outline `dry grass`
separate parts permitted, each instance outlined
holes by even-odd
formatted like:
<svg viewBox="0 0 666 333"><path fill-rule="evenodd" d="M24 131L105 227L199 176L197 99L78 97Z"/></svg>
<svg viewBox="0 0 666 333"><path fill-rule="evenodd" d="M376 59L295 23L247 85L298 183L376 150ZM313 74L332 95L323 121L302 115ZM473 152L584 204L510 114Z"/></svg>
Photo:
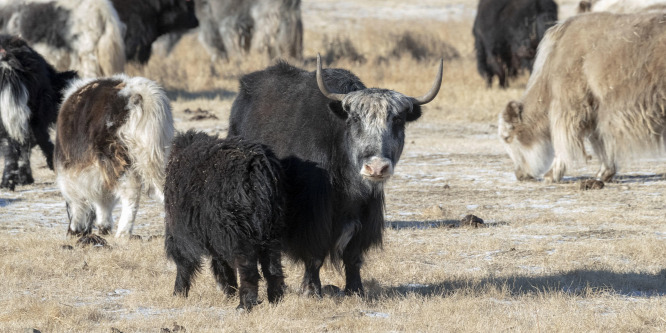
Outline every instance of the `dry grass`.
<svg viewBox="0 0 666 333"><path fill-rule="evenodd" d="M145 241L109 241L111 248L80 248L66 234L65 206L40 153L35 151L33 162L36 184L19 188L16 192L0 191L0 321L0 332L20 332L30 327L46 332L110 332L113 326L123 332L156 332L179 325L191 332L284 331L398 331L402 332L535 331L666 331L666 228L663 224L666 190L663 159L641 160L624 165L619 181L607 184L603 190L581 191L577 182L596 171L596 161L578 166L562 184L519 183L513 178L510 162L496 138L496 115L510 99L519 98L526 81L524 75L507 90L487 89L476 72L469 16L444 22L435 20L342 20L326 10L330 4L369 13L380 7L412 6L395 0L353 2L322 0L305 3L305 60L296 64L314 70L313 56L343 50L330 66L352 69L367 85L391 88L412 95L420 95L430 87L438 58L453 49L460 55L446 61L443 90L427 108L423 118L408 127L405 151L395 176L386 187L388 228L383 249L370 252L362 272L368 296L305 298L296 292L303 269L285 260L289 291L280 305L261 304L250 313L236 313L237 298L227 299L217 290L209 270L203 270L187 299L171 296L176 267L165 259L163 247L163 208L157 202L143 198L134 229ZM177 129L195 128L226 135L228 112L236 92L238 76L271 64L267 59L253 57L212 64L193 36L186 36L169 56L153 58L146 67L129 67L130 74L146 76L163 83L173 101ZM426 0L422 6L459 6L472 10L477 2L470 0ZM485 220L486 228L453 227L465 214L474 214ZM342 287L345 279L330 267L322 271L322 282ZM191 120L185 109L209 110L219 119ZM396 57L396 44L409 48ZM352 50L366 60L350 57Z"/></svg>

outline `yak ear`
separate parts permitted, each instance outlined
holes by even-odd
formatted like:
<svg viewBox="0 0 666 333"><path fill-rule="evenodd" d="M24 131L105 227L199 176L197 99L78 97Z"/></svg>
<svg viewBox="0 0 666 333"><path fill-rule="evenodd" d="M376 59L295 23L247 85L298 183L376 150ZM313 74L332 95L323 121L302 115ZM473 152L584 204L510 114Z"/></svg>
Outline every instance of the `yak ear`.
<svg viewBox="0 0 666 333"><path fill-rule="evenodd" d="M514 101L508 102L508 104L502 115L504 121L510 124L517 124L522 122L523 104L520 102Z"/></svg>
<svg viewBox="0 0 666 333"><path fill-rule="evenodd" d="M330 109L334 114L340 118L340 119L345 120L347 119L349 115L348 111L344 108L341 101L333 101L328 104L329 111Z"/></svg>
<svg viewBox="0 0 666 333"><path fill-rule="evenodd" d="M505 143L510 144L513 140L516 134L516 126L520 124L522 121L523 104L519 102L515 101L511 101L500 115L498 130L499 131L499 135Z"/></svg>
<svg viewBox="0 0 666 333"><path fill-rule="evenodd" d="M406 120L407 122L411 122L416 120L420 118L422 114L421 106L419 105L414 104L411 110L409 110L406 114Z"/></svg>

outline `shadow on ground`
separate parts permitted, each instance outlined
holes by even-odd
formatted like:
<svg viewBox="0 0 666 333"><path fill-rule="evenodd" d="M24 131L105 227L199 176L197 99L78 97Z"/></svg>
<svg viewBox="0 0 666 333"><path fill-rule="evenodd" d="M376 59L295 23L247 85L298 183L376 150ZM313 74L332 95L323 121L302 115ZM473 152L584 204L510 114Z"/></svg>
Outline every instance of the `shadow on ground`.
<svg viewBox="0 0 666 333"><path fill-rule="evenodd" d="M454 228L463 227L460 220L443 219L441 220L409 221L386 221L385 224L386 228L398 230L405 229L420 229L443 228ZM492 227L504 225L508 225L509 223L504 221L492 222L485 221L480 227Z"/></svg>
<svg viewBox="0 0 666 333"><path fill-rule="evenodd" d="M414 283L388 287L382 286L372 280L365 282L369 299L376 299L382 297L402 297L413 294L429 297L445 296L455 291L475 291L482 292L489 289L506 290L513 296L526 295L531 295L541 292L560 292L573 295L584 296L604 292L633 297L666 296L666 268L655 274L635 272L618 273L605 270L577 270L542 276L523 276L491 277L480 280L455 280L426 285Z"/></svg>
<svg viewBox="0 0 666 333"><path fill-rule="evenodd" d="M636 175L623 175L619 174L614 177L608 184L617 184L636 183L653 182L666 181L666 174L658 174ZM564 177L561 183L576 183L581 181L592 180L596 179L595 177L585 176L573 176L569 177Z"/></svg>

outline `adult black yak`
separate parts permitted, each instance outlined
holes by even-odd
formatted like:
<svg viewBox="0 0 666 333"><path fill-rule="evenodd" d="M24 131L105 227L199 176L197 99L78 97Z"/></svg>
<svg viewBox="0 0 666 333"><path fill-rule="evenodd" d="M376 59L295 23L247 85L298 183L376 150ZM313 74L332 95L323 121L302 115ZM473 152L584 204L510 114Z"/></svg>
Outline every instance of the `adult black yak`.
<svg viewBox="0 0 666 333"><path fill-rule="evenodd" d="M531 71L538 44L549 27L555 24L557 20L558 6L553 0L480 0L473 28L477 61L477 68L481 76L487 80L488 88L492 85L493 76L497 76L501 87L506 88L509 84L508 79L516 76L523 67Z"/></svg>
<svg viewBox="0 0 666 333"><path fill-rule="evenodd" d="M147 62L151 56L152 44L159 37L164 34L181 32L198 26L198 21L195 15L194 6L194 1L190 0L111 0L121 21L125 24L126 30L124 39L125 45L125 53L127 61L134 61L143 64Z"/></svg>
<svg viewBox="0 0 666 333"><path fill-rule="evenodd" d="M65 93L65 99L58 114L55 150L56 181L66 201L69 220L68 233L88 235L92 230L94 221L101 234L109 233L113 225L112 211L119 198L123 207L115 237L130 236L138 207L142 185L159 199L163 201L164 171L174 130L170 105L165 93L156 83L145 78L117 75L112 77L93 80L74 81Z"/></svg>
<svg viewBox="0 0 666 333"><path fill-rule="evenodd" d="M56 122L58 106L62 99L62 90L70 80L76 77L76 73L71 71L58 73L39 54L29 47L24 40L16 36L0 34L0 146L5 159L5 165L0 188L8 188L13 191L16 185L26 185L34 182L30 166L30 157L31 149L36 143L40 147L46 158L49 168L53 169L53 155L54 147L49 138L49 126Z"/></svg>
<svg viewBox="0 0 666 333"><path fill-rule="evenodd" d="M391 176L403 150L406 124L421 117L421 105L430 102L438 93L442 77L442 62L435 82L430 91L422 97L414 98L389 89L368 88L351 72L341 69L329 69L322 72L319 56L316 73L302 70L281 62L269 68L243 76L240 80L240 92L232 106L229 133L267 144L282 161L288 185L287 216L287 231L284 238L286 253L305 264L305 274L301 285L305 293L321 294L320 269L327 255L336 266L341 259L346 273L346 293L363 293L360 270L365 252L372 247L381 245L384 226L384 200L383 185Z"/></svg>
<svg viewBox="0 0 666 333"><path fill-rule="evenodd" d="M220 0L216 1L202 0L195 0L196 4L195 8L200 24L200 40L213 58L239 57L251 52L265 54L270 58L280 57L284 58L289 57L298 59L302 58L302 47L303 31L301 17L300 0Z"/></svg>
<svg viewBox="0 0 666 333"><path fill-rule="evenodd" d="M238 289L240 300L239 308L249 309L257 303L258 281L260 277L257 267L259 261L267 283L268 300L273 303L282 297L285 285L282 271L280 238L284 228L284 198L281 169L278 159L264 146L237 137L224 140L191 130L174 138L171 155L167 168L167 175L165 187L165 246L167 254L177 265L177 275L173 294L188 295L191 279L200 269L202 255L212 256L211 267L220 288L227 294L233 294ZM240 289L237 284L235 268L240 272Z"/></svg>

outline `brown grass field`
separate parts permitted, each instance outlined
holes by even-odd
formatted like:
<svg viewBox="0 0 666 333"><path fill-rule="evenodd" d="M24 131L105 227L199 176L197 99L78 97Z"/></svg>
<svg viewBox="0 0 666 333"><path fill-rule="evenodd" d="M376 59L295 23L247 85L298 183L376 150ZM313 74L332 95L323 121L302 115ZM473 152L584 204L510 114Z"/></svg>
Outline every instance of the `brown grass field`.
<svg viewBox="0 0 666 333"><path fill-rule="evenodd" d="M171 296L176 266L166 260L163 247L163 206L143 196L134 231L143 241L107 239L111 248L81 247L66 235L67 219L63 200L40 152L35 149L32 161L36 184L0 192L0 332L22 332L32 329L49 332L170 332L181 326L189 332L332 332L643 332L666 331L666 224L666 170L663 156L626 162L619 172L620 177L600 190L581 191L578 183L594 175L599 164L594 160L581 164L557 184L515 181L511 162L497 138L496 116L509 100L520 98L527 79L525 74L506 90L488 89L476 71L471 30L477 2L472 0L364 1L303 0L305 58L311 59L318 52L344 55L331 65L353 70L367 85L391 88L410 95L421 95L429 88L435 74L437 59L455 49L460 57L445 62L444 83L439 96L425 108L424 117L407 127L406 147L393 179L386 186L386 213L388 225L383 249L370 252L362 272L367 295L362 298L331 295L318 299L300 296L297 290L302 274L301 267L284 260L289 290L280 305L261 304L248 313L236 312L236 298L225 298L207 269L197 278L188 299ZM187 35L168 56L158 52L146 67L128 67L128 74L145 76L163 84L172 100L177 130L194 128L226 136L230 106L236 94L238 76L271 64L259 56L212 64L194 35ZM426 58L417 62L404 48L401 57L391 55L406 32L425 47ZM322 271L322 283L343 287L344 277L329 266ZM461 218L471 213L486 221L483 229L458 225ZM192 120L186 109L209 110L217 119ZM561 18L570 15L577 0L561 0ZM293 62L313 70L313 61Z"/></svg>

